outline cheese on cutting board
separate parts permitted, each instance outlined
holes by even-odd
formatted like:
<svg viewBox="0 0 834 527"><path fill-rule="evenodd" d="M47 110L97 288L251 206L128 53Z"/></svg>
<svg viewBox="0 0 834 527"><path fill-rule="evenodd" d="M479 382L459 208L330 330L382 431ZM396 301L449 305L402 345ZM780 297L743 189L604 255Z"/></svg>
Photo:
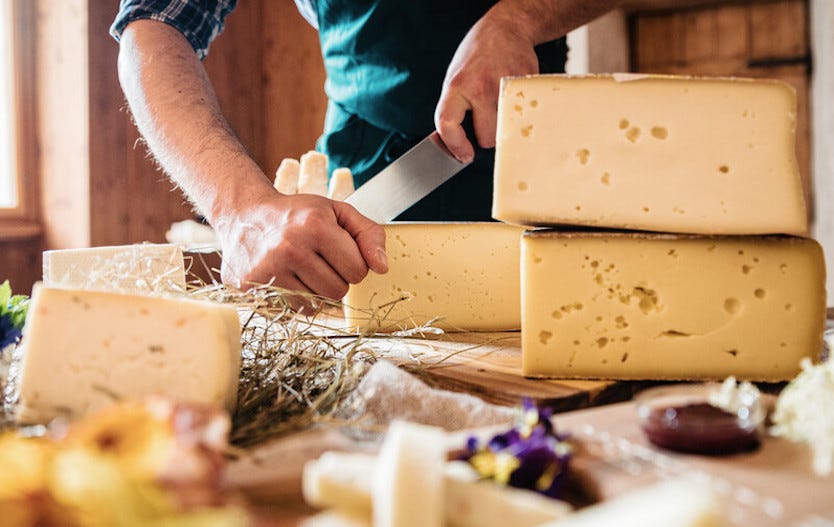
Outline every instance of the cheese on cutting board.
<svg viewBox="0 0 834 527"><path fill-rule="evenodd" d="M796 96L791 86L775 80L711 79L638 75L581 76L545 75L502 79L499 107L494 185L493 217L507 222L533 226L571 224L668 232L712 234L804 234L807 230L807 216L795 152Z"/></svg>
<svg viewBox="0 0 834 527"><path fill-rule="evenodd" d="M389 270L385 275L369 274L361 283L352 285L344 300L346 317L350 327L387 330L418 326L439 318L433 325L449 330L489 331L512 330L520 328L519 247L522 228L496 223L394 223L385 225Z"/></svg>
<svg viewBox="0 0 834 527"><path fill-rule="evenodd" d="M177 400L217 405L232 409L235 404L240 365L240 326L236 309L230 306L193 300L98 291L50 288L36 283L23 332L23 356L19 381L19 401L16 418L21 423L44 423L57 416L74 417L113 403L117 399L149 395L162 395Z"/></svg>
<svg viewBox="0 0 834 527"><path fill-rule="evenodd" d="M184 259L181 248L171 244L136 244L130 245L44 251L43 256L43 282L46 287L65 287L83 289L116 290L127 292L160 293L173 291L182 292L186 289Z"/></svg>
<svg viewBox="0 0 834 527"><path fill-rule="evenodd" d="M730 522L725 518L727 513L716 493L704 484L680 478L661 482L626 493L611 500L586 508L559 520L543 524L539 527L601 527L606 526L629 527L716 527L729 526Z"/></svg>
<svg viewBox="0 0 834 527"><path fill-rule="evenodd" d="M743 380L782 381L796 376L802 358L819 358L825 318L825 268L821 246L813 240L782 236L760 237L714 237L628 233L599 233L528 231L522 239L522 367L526 376L619 379L722 379L731 375Z"/></svg>

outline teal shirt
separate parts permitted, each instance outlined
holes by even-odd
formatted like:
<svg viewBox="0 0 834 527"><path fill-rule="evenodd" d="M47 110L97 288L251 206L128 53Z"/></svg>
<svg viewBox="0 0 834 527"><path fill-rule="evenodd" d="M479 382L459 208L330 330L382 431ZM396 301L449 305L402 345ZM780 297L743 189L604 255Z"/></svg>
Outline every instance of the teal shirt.
<svg viewBox="0 0 834 527"><path fill-rule="evenodd" d="M315 7L324 62L327 73L325 88L329 101L324 130L317 148L330 156L330 170L343 166L351 168L357 184L362 184L434 129L433 116L447 68L460 42L472 26L496 2L489 0L317 0ZM476 162L397 219L448 221L490 221L493 151L479 151ZM540 69L544 72L563 71L567 48L562 39L539 47Z"/></svg>

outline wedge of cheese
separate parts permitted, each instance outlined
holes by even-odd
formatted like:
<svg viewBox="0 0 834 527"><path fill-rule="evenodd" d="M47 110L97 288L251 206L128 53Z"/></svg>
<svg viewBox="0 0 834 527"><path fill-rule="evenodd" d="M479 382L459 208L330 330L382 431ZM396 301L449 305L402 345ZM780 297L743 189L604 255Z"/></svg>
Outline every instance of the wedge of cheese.
<svg viewBox="0 0 834 527"><path fill-rule="evenodd" d="M605 526L632 527L722 527L731 525L727 517L730 512L724 508L718 495L706 485L685 479L675 479L657 483L637 489L612 499L581 510L567 517L554 522L543 523L540 527L598 527Z"/></svg>
<svg viewBox="0 0 834 527"><path fill-rule="evenodd" d="M43 256L43 284L50 287L55 286L74 288L148 293L181 292L186 290L184 259L182 251L178 246L170 244L136 244L130 245L44 251Z"/></svg>
<svg viewBox="0 0 834 527"><path fill-rule="evenodd" d="M566 516L572 512L572 507L566 502L550 498L528 490L499 485L489 481L483 481L467 462L460 461L445 463L443 485L444 516L445 524L460 527L503 527L510 525L521 527L530 527ZM302 480L303 495L307 503L319 508L330 509L361 518L370 518L372 509L371 486L378 459L368 454L336 452L324 453L319 459L305 463Z"/></svg>
<svg viewBox="0 0 834 527"><path fill-rule="evenodd" d="M241 332L236 309L230 306L184 299L94 291L51 288L36 284L23 333L24 350L19 381L19 403L16 416L21 423L44 423L57 416L75 417L125 398L150 395L160 395L176 400L217 405L234 409L240 368Z"/></svg>
<svg viewBox="0 0 834 527"><path fill-rule="evenodd" d="M448 330L495 331L520 328L519 247L522 231L519 227L495 223L395 223L385 225L389 270L385 275L370 274L360 283L351 286L344 300L347 321L350 326L379 330L390 330L418 326L437 319L433 324Z"/></svg>
<svg viewBox="0 0 834 527"><path fill-rule="evenodd" d="M402 421L395 420L390 425L382 445L373 474L371 488L372 504L372 526L377 527L441 527L443 523L443 481L446 452L443 429Z"/></svg>
<svg viewBox="0 0 834 527"><path fill-rule="evenodd" d="M783 82L733 79L702 79L664 76L628 75L572 77L561 74L502 79L499 105L493 210L495 219L531 226L570 224L681 233L722 234L804 234L807 230L807 216L795 152L796 97L792 88Z"/></svg>
<svg viewBox="0 0 834 527"><path fill-rule="evenodd" d="M796 376L802 358L819 358L825 319L825 268L821 247L813 240L781 236L763 237L712 237L626 233L568 233L552 231L530 231L522 239L522 357L525 376L618 379L722 379L731 375L743 380L782 381Z"/></svg>

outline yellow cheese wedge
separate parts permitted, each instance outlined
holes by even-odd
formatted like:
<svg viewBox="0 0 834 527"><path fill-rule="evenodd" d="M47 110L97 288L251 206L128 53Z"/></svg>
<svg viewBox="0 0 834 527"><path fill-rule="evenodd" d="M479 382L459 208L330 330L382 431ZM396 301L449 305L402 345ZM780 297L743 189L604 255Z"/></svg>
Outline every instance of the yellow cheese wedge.
<svg viewBox="0 0 834 527"><path fill-rule="evenodd" d="M286 195L298 194L298 186L300 169L300 165L299 161L291 158L287 158L282 160L276 172L276 177L274 183L274 187L279 192Z"/></svg>
<svg viewBox="0 0 834 527"><path fill-rule="evenodd" d="M780 236L764 237L712 237L626 233L563 233L552 231L530 231L522 239L522 351L525 376L621 379L722 379L731 375L743 380L780 381L795 377L803 357L817 358L821 350L825 316L825 269L821 247L813 240Z"/></svg>
<svg viewBox="0 0 834 527"><path fill-rule="evenodd" d="M235 307L186 299L43 287L36 283L23 332L24 351L19 382L20 399L15 418L24 423L44 423L57 416L75 417L111 404L117 399L150 395L160 395L176 400L216 405L234 409L240 366L240 325Z"/></svg>
<svg viewBox="0 0 834 527"><path fill-rule="evenodd" d="M183 252L179 247L171 244L136 244L130 245L44 251L43 256L43 285L87 289L114 290L128 292L153 293L176 292L186 291L185 272Z"/></svg>
<svg viewBox="0 0 834 527"><path fill-rule="evenodd" d="M347 321L350 326L386 330L417 326L437 318L433 325L449 330L489 331L512 330L520 328L519 247L522 228L496 223L395 223L385 225L389 270L385 275L370 274L359 284L352 285L344 300Z"/></svg>
<svg viewBox="0 0 834 527"><path fill-rule="evenodd" d="M571 77L555 75L503 79L500 94L496 154L493 217L505 221L529 226L571 224L682 233L721 234L804 234L807 230L806 208L795 153L796 98L793 89L783 82L637 75Z"/></svg>
<svg viewBox="0 0 834 527"><path fill-rule="evenodd" d="M315 151L311 151L301 156L300 163L300 169L298 183L298 194L314 194L322 196L327 196L328 175L328 157L324 154Z"/></svg>

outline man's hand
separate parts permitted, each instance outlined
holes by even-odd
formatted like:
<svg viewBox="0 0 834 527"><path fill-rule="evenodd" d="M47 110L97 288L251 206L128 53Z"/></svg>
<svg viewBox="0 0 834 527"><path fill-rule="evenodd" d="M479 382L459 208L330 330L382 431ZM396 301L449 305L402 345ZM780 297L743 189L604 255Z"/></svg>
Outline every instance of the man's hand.
<svg viewBox="0 0 834 527"><path fill-rule="evenodd" d="M382 227L363 216L348 204L313 195L301 195L287 196L274 192L244 209L215 221L224 251L222 278L225 283L244 288L250 284L269 283L292 290L312 293L339 300L347 293L348 284L360 282L370 269L380 273L386 272L385 235Z"/></svg>
<svg viewBox="0 0 834 527"><path fill-rule="evenodd" d="M287 288L339 299L346 293L348 284L360 281L370 269L386 273L383 229L346 204L311 195L287 196L279 193L240 143L223 116L204 69L187 40L173 28L163 23L143 19L131 23L123 32L119 56L119 76L136 123L157 159L174 181L180 186L217 231L223 248L222 281L241 288L253 283L271 283Z"/></svg>
<svg viewBox="0 0 834 527"><path fill-rule="evenodd" d="M435 125L439 134L452 153L461 161L468 162L474 158L474 150L461 125L467 111L471 111L477 142L482 148L493 148L496 142L497 107L501 77L534 74L538 73L538 60L534 50L536 45L564 36L569 31L597 17L616 4L616 0L502 0L490 9L470 30L460 44L448 68L435 114Z"/></svg>

